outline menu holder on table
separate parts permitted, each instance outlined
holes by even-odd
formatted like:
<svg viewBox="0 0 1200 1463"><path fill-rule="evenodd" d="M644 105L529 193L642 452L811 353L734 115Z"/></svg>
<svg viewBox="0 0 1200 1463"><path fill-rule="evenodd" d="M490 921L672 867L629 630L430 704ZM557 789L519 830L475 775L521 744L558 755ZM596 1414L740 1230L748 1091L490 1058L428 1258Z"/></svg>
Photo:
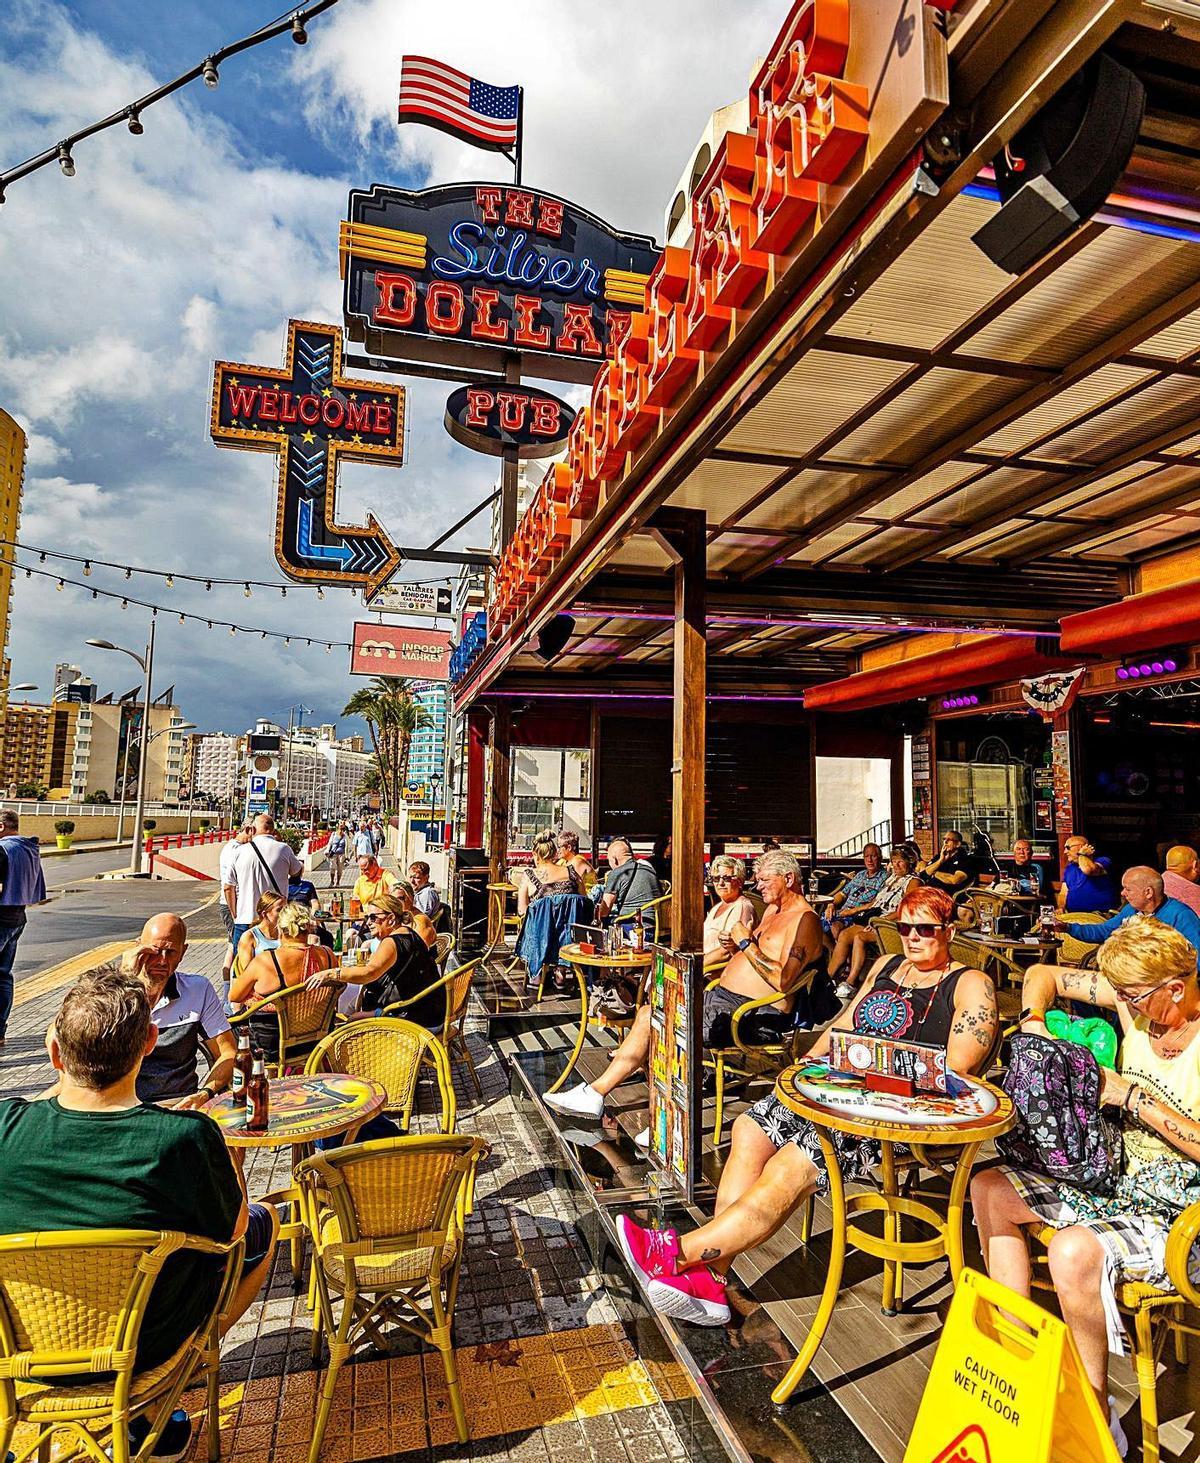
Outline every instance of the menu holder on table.
<svg viewBox="0 0 1200 1463"><path fill-rule="evenodd" d="M857 1076L870 1089L912 1095L917 1092L944 1093L950 1091L945 1048L922 1043L895 1040L835 1029L830 1035L830 1045L826 1060L832 1070Z"/></svg>

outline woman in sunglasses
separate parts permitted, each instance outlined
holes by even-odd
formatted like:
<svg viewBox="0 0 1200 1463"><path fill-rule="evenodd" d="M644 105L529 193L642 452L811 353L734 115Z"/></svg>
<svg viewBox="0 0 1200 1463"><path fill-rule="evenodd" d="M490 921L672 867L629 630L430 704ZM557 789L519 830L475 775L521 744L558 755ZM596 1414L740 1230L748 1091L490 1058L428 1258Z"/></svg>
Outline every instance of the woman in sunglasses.
<svg viewBox="0 0 1200 1463"><path fill-rule="evenodd" d="M721 942L721 935L730 935L735 924L741 923L751 930L757 924L757 918L753 904L743 892L745 880L745 866L742 860L728 855L720 855L713 858L710 865L710 879L717 899L706 915L703 928L703 953L705 961L725 958Z"/></svg>
<svg viewBox="0 0 1200 1463"><path fill-rule="evenodd" d="M626 1258L640 1275L650 1303L662 1313L701 1325L723 1325L729 1318L724 1276L735 1256L766 1241L803 1200L829 1186L824 1159L812 1125L779 1102L772 1093L737 1118L732 1129L732 1148L722 1171L714 1220L684 1235L672 1229L649 1231L622 1214L616 1224ZM816 1041L808 1054L819 1057L827 1053L831 1028L946 1047L948 1066L960 1075L984 1071L997 1037L997 1010L993 982L981 972L951 959L954 901L942 890L923 886L902 898L896 914L905 953L876 961L866 978L861 992ZM831 1131L843 1175L848 1179L866 1176L881 1156L877 1142Z"/></svg>
<svg viewBox="0 0 1200 1463"><path fill-rule="evenodd" d="M1148 915L1134 915L1118 928L1099 949L1099 973L1044 965L1030 966L1022 987L1021 1030L1046 1036L1045 1013L1057 998L1080 1000L1116 1011L1123 1035L1116 1072L1102 1067L1101 1103L1115 1109L1124 1129L1124 1164L1111 1196L1101 1196L1003 1164L976 1173L970 1187L988 1273L1023 1295L1030 1295L1031 1269L1025 1227L1050 1225L1057 1231L1047 1249L1049 1267L1064 1319L1073 1332L1080 1356L1122 1456L1127 1445L1114 1402L1107 1395L1108 1355L1126 1351L1125 1333L1114 1292L1117 1282L1141 1281L1167 1289L1166 1242L1173 1219L1200 1194L1200 997L1194 948L1181 932Z"/></svg>
<svg viewBox="0 0 1200 1463"><path fill-rule="evenodd" d="M377 1015L383 1007L412 998L437 983L440 975L429 948L408 922L412 919L404 901L394 893L380 893L368 904L367 923L376 946L367 965L348 969L334 968L320 972L308 982L311 987L326 985L361 986L357 1010L347 1013L351 1018ZM438 988L397 1014L436 1033L443 1024L445 1013L445 993Z"/></svg>

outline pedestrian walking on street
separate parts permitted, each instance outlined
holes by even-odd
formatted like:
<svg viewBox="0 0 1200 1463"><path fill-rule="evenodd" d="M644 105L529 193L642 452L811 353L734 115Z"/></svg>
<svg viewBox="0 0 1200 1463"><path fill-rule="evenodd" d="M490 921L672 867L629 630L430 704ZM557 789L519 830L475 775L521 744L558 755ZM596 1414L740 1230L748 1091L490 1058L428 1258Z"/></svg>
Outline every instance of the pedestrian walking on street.
<svg viewBox="0 0 1200 1463"><path fill-rule="evenodd" d="M46 902L47 894L37 838L18 835L19 821L15 812L6 809L0 813L0 1047L4 1043L8 1018L12 1007L14 989L13 970L18 943L26 924L26 906Z"/></svg>
<svg viewBox="0 0 1200 1463"><path fill-rule="evenodd" d="M329 840L326 851L330 870L330 888L338 888L343 881L347 852L347 829L344 823L339 825Z"/></svg>

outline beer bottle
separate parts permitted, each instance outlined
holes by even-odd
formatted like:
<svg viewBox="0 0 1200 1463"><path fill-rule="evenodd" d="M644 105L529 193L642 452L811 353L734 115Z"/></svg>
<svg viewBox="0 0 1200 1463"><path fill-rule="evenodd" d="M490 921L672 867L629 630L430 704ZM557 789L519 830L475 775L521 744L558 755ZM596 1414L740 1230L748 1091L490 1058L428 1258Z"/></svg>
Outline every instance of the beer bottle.
<svg viewBox="0 0 1200 1463"><path fill-rule="evenodd" d="M265 1132L268 1126L269 1116L269 1085L265 1070L265 1058L261 1048L254 1048L253 1065L247 1088L248 1111L245 1129L250 1132Z"/></svg>
<svg viewBox="0 0 1200 1463"><path fill-rule="evenodd" d="M239 1028L238 1039L231 1084L231 1099L234 1105L246 1107L247 1099L247 1087L252 1070L253 1060L248 1023Z"/></svg>

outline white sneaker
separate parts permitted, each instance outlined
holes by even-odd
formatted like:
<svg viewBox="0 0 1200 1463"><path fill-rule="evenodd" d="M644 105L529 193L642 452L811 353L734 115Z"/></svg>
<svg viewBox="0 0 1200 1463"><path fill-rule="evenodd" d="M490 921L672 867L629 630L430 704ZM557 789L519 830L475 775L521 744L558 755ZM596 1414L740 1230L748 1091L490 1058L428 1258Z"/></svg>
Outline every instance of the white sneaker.
<svg viewBox="0 0 1200 1463"><path fill-rule="evenodd" d="M856 988L843 980L837 986L835 990L835 995L838 1000L847 1000L856 995Z"/></svg>
<svg viewBox="0 0 1200 1463"><path fill-rule="evenodd" d="M575 1087L559 1093L544 1095L544 1102L558 1112L598 1119L602 1116L604 1098L587 1083L582 1083Z"/></svg>
<svg viewBox="0 0 1200 1463"><path fill-rule="evenodd" d="M648 1149L650 1145L650 1130L648 1126L636 1135L633 1140L636 1146L643 1149Z"/></svg>
<svg viewBox="0 0 1200 1463"><path fill-rule="evenodd" d="M1126 1458L1129 1448L1129 1442L1121 1423L1116 1400L1111 1395L1108 1399L1108 1423L1117 1452L1122 1459Z"/></svg>

